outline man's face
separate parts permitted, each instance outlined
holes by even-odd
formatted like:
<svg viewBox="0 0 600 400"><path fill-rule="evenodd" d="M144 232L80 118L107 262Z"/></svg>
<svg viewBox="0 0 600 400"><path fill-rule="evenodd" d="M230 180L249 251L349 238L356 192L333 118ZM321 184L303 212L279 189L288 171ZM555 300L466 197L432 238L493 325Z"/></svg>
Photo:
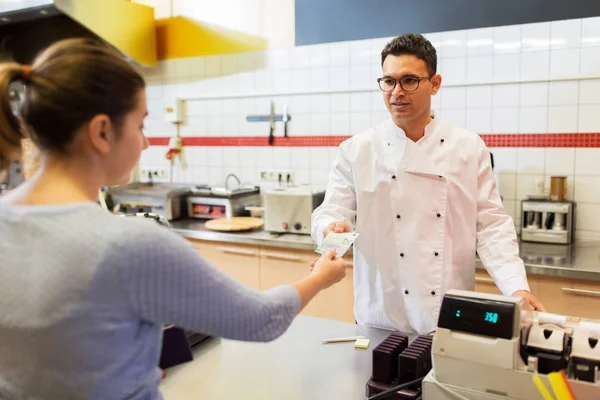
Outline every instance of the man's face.
<svg viewBox="0 0 600 400"><path fill-rule="evenodd" d="M411 90L414 85L416 80L410 78L422 78L418 83L418 88L413 91L406 90L402 88L398 81L393 90L388 92L383 91L383 97L387 108L394 122L401 125L416 119L430 113L431 97L437 93L441 84L441 75L435 75L428 80L429 73L425 62L413 55L388 55L383 64L383 77L398 80L405 79L404 87Z"/></svg>

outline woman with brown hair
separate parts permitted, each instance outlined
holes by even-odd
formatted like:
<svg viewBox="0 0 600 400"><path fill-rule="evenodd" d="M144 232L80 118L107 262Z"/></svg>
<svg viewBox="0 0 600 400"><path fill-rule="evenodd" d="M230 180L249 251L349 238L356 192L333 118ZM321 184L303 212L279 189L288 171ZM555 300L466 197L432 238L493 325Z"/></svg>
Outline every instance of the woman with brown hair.
<svg viewBox="0 0 600 400"><path fill-rule="evenodd" d="M345 277L345 263L331 252L317 261L312 272L301 281L262 292L243 286L208 264L186 240L150 221L112 216L95 203L100 187L126 183L147 142L143 132L143 123L147 113L144 80L125 60L104 45L88 40L74 39L57 43L42 53L30 67L12 63L0 65L0 168L5 168L8 161L19 157L23 128L40 152L40 167L27 181L0 198L0 351L0 398L81 399L159 399L158 383L161 375L158 366L162 325L172 323L190 330L237 340L270 341L281 335L301 309L320 291ZM9 85L19 79L28 87L20 109L23 126L12 112L9 101Z"/></svg>

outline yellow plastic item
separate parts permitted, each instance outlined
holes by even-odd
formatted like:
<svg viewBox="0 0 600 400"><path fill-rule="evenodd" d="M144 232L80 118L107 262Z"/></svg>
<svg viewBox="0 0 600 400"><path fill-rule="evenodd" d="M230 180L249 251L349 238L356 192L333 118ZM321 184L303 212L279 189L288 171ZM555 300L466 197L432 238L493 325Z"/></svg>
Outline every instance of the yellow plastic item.
<svg viewBox="0 0 600 400"><path fill-rule="evenodd" d="M539 375L537 374L536 374L532 376L532 379L534 383L537 387L539 391L542 395L544 399L545 400L554 400L554 399L545 386L542 381Z"/></svg>
<svg viewBox="0 0 600 400"><path fill-rule="evenodd" d="M564 381L562 374L559 372L554 372L547 375L557 400L574 400L567 386Z"/></svg>
<svg viewBox="0 0 600 400"><path fill-rule="evenodd" d="M370 342L370 340L365 338L360 338L362 339L357 339L354 346L357 349L368 349Z"/></svg>

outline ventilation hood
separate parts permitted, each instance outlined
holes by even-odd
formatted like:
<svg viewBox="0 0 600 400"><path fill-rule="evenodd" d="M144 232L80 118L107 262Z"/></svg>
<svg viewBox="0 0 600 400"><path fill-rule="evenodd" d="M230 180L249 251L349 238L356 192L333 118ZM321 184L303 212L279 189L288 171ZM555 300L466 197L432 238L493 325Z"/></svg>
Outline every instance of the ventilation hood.
<svg viewBox="0 0 600 400"><path fill-rule="evenodd" d="M157 63L156 31L153 8L125 0L1 0L0 5L0 61L14 61L26 64L30 63L40 51L59 40L76 37L89 37L99 39L109 44L139 66L154 67Z"/></svg>

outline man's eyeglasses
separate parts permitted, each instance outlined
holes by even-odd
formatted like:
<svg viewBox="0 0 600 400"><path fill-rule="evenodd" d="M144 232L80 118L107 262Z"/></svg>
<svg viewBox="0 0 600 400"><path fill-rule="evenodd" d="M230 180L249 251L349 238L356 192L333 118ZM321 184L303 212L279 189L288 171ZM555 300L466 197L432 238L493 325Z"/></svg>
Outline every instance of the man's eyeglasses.
<svg viewBox="0 0 600 400"><path fill-rule="evenodd" d="M390 77L386 77L378 78L377 81L381 90L384 92L390 92L394 90L398 82L402 89L407 92L412 92L417 90L420 84L421 80L430 79L433 75L421 77L417 76L409 75L405 76L398 80Z"/></svg>

